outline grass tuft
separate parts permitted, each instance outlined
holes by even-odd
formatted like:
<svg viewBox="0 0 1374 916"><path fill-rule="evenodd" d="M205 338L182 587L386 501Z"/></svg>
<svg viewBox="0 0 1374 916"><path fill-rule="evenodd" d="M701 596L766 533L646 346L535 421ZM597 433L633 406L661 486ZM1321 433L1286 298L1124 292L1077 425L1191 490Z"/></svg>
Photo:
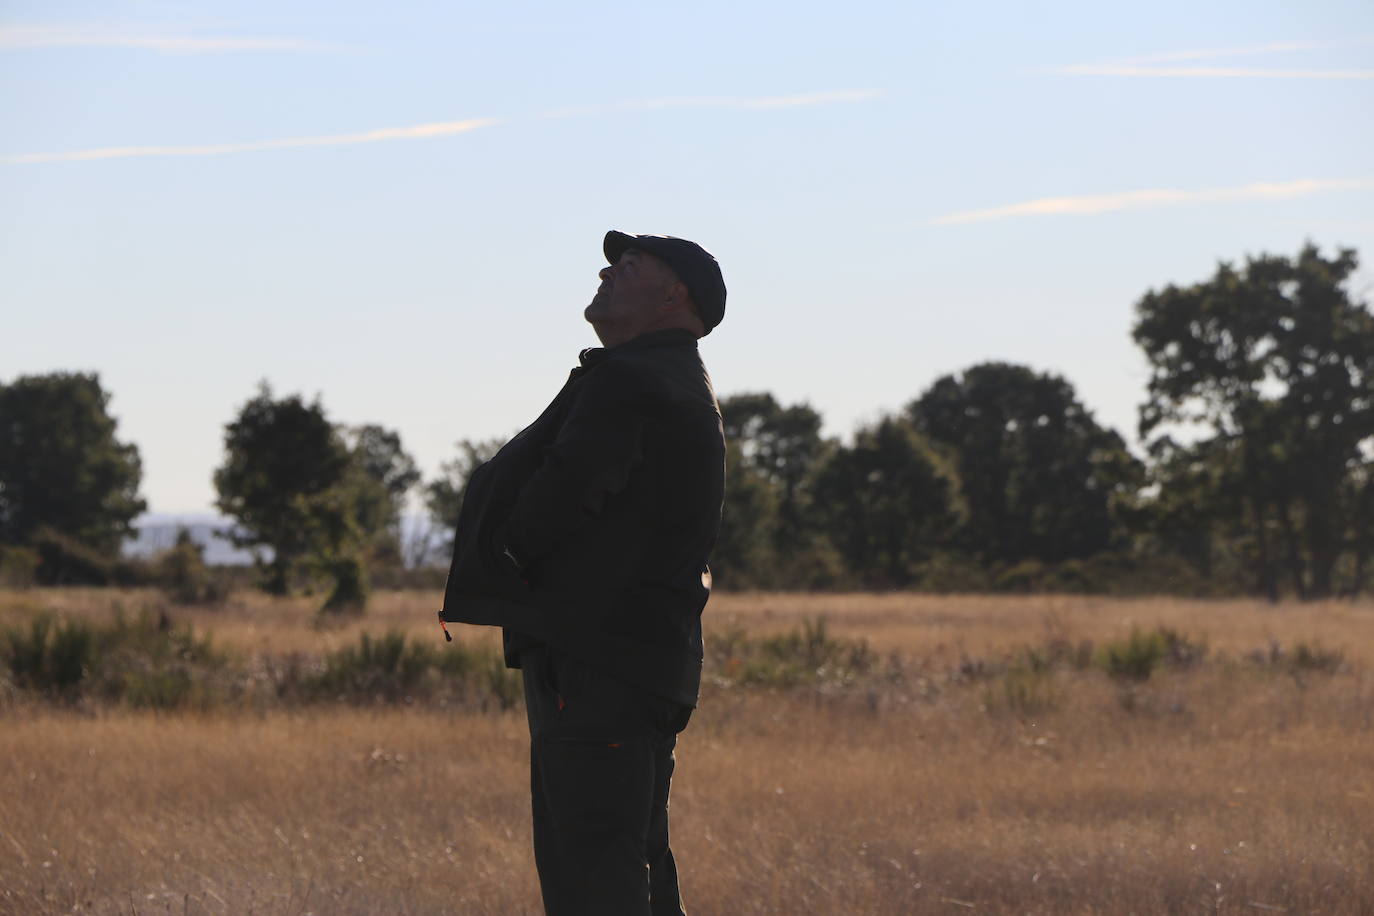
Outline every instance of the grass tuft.
<svg viewBox="0 0 1374 916"><path fill-rule="evenodd" d="M824 615L803 620L800 627L779 635L751 637L743 629L733 628L712 637L708 646L708 663L717 674L717 681L725 687L733 684L785 688L804 685L833 684L848 685L875 671L878 659L865 641L836 638L829 635Z"/></svg>
<svg viewBox="0 0 1374 916"><path fill-rule="evenodd" d="M18 686L46 693L70 694L89 673L94 659L94 635L92 627L81 621L57 620L49 613L43 612L33 618L28 629L10 628L4 633L8 666Z"/></svg>
<svg viewBox="0 0 1374 916"><path fill-rule="evenodd" d="M1167 627L1159 627L1149 632L1134 629L1126 640L1104 644L1099 658L1101 666L1111 677L1121 680L1146 681L1163 662L1182 668L1190 667L1200 663L1206 653L1206 645Z"/></svg>

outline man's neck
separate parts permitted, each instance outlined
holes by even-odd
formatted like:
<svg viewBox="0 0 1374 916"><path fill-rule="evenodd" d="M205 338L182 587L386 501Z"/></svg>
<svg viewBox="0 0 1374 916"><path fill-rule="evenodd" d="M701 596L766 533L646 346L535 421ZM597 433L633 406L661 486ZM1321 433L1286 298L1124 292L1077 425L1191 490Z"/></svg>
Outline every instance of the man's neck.
<svg viewBox="0 0 1374 916"><path fill-rule="evenodd" d="M694 339L698 339L702 336L699 323L695 326L678 316L672 316L666 319L632 331L619 331L607 328L596 328L597 335L603 346L609 349L623 345L646 336L664 331L677 330L691 334Z"/></svg>

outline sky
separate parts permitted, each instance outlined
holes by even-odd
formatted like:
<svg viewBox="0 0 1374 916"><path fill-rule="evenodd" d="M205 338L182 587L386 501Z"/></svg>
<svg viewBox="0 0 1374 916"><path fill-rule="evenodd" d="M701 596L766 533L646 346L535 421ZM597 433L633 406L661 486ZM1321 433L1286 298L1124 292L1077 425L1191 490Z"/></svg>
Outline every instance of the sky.
<svg viewBox="0 0 1374 916"><path fill-rule="evenodd" d="M1374 299L1374 5L1365 0L1095 2L610 4L606 3L86 2L0 1L0 381L61 370L99 373L122 439L140 447L144 495L154 513L209 512L225 426L265 378L276 393L318 397L334 422L394 428L429 479L462 440L507 437L535 418L595 336L580 316L596 287L605 230L677 235L699 241L719 258L729 290L726 319L700 346L719 395L769 390L783 403L810 403L837 438L904 406L940 377L992 359L1064 375L1097 419L1133 442L1148 369L1130 337L1134 305L1148 290L1206 280L1221 261L1297 252L1305 242L1357 248L1365 259L1351 292Z"/></svg>

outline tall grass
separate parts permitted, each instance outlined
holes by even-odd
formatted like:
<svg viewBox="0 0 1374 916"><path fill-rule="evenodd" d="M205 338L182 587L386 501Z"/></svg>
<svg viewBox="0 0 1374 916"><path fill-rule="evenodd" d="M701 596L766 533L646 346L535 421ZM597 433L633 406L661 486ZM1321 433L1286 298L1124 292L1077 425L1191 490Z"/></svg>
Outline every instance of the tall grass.
<svg viewBox="0 0 1374 916"><path fill-rule="evenodd" d="M700 706L680 741L673 799L674 840L689 910L697 914L896 913L1365 913L1374 911L1374 678L1365 652L1374 609L1357 604L1308 607L1164 602L952 599L941 605L913 596L850 596L832 605L792 596L730 596L708 611L709 674ZM98 658L76 688L85 691L113 645L129 646L130 658L248 675L269 687L151 714L123 702L19 686L7 664L0 716L0 913L539 913L529 834L527 742L515 684L489 634L455 626L456 646L443 644L432 621L433 596L379 596L365 619L320 628L311 606L252 601L170 619L125 617L130 634L114 637L109 602L88 592L28 594L23 600L0 592L0 618L29 645L51 646L56 628L78 622L93 629ZM1151 657L1149 678L1113 672L1111 649ZM45 611L53 615L42 641L32 639L32 622ZM509 689L510 703L475 701Z"/></svg>

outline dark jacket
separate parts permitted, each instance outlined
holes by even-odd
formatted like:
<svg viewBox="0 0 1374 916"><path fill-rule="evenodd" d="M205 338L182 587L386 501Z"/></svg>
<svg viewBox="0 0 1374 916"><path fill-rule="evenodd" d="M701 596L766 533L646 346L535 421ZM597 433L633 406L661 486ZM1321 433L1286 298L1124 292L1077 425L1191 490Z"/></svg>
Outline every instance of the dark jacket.
<svg viewBox="0 0 1374 916"><path fill-rule="evenodd" d="M504 627L507 663L517 667L522 648L541 643L566 652L591 666L664 697L694 707L699 689L702 654L700 615L710 591L706 561L720 525L724 482L724 440L718 404L692 333L672 330L650 333L613 348L586 350L559 394L541 415L470 476L460 513L443 609L445 620Z"/></svg>

